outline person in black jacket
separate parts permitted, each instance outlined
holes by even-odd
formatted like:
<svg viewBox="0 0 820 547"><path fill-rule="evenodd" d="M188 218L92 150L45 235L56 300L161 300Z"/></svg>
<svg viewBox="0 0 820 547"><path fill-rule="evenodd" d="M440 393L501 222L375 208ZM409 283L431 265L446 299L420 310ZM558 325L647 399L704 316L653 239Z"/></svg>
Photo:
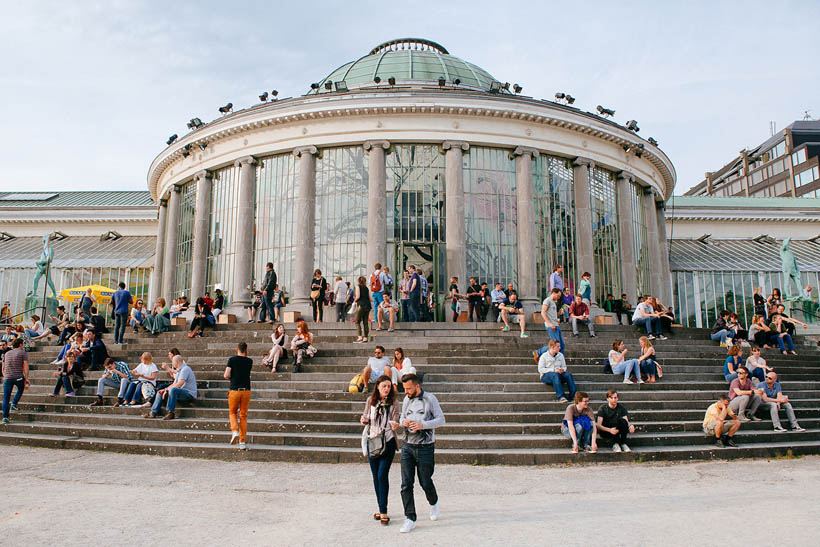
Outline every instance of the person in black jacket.
<svg viewBox="0 0 820 547"><path fill-rule="evenodd" d="M202 336L206 327L214 325L214 320L211 309L205 302L204 297L199 297L196 302L194 318L192 320L188 337L191 338L198 336Z"/></svg>
<svg viewBox="0 0 820 547"><path fill-rule="evenodd" d="M277 284L277 276L272 262L268 262L266 266L266 272L260 289L263 296L261 309L259 318L259 322L263 322L274 323L275 314L272 299L275 288Z"/></svg>
<svg viewBox="0 0 820 547"><path fill-rule="evenodd" d="M325 300L327 288L327 283L320 270L316 268L311 284L311 302L313 310L313 318L314 322L322 322L323 316L323 309L325 304ZM313 298L315 294L317 298Z"/></svg>
<svg viewBox="0 0 820 547"><path fill-rule="evenodd" d="M96 307L92 307L90 321L91 327L101 339L101 335L108 332L105 322L105 318L98 314L98 310Z"/></svg>

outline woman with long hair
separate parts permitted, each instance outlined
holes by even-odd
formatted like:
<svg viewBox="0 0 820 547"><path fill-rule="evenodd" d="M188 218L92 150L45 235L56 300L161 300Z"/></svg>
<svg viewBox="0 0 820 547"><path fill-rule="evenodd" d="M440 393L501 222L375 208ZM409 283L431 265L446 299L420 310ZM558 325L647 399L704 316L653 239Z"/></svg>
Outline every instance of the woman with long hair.
<svg viewBox="0 0 820 547"><path fill-rule="evenodd" d="M155 335L167 331L170 325L170 313L166 301L163 297L159 297L150 313L146 316L143 324L150 333Z"/></svg>
<svg viewBox="0 0 820 547"><path fill-rule="evenodd" d="M262 361L263 365L271 368L271 372L275 374L277 365L280 359L288 357L285 348L288 341L288 337L283 324L279 323L275 325L271 338L273 345L269 353Z"/></svg>
<svg viewBox="0 0 820 547"><path fill-rule="evenodd" d="M196 305L194 317L192 320L188 337L191 338L198 336L202 337L206 326L210 326L214 324L214 319L210 308L205 301L203 297L199 297L196 301Z"/></svg>
<svg viewBox="0 0 820 547"><path fill-rule="evenodd" d="M641 373L647 375L647 383L655 383L656 381L657 371L658 365L655 359L655 348L647 336L641 336L639 342L641 349L641 354L638 360Z"/></svg>
<svg viewBox="0 0 820 547"><path fill-rule="evenodd" d="M297 331L291 342L291 349L294 353L295 359L295 363L294 372L301 372L304 356L311 357L315 354L312 344L312 336L308 329L306 320L297 322Z"/></svg>
<svg viewBox="0 0 820 547"><path fill-rule="evenodd" d="M759 315L766 316L766 298L762 295L763 288L758 286L754 290L753 296L754 314Z"/></svg>
<svg viewBox="0 0 820 547"><path fill-rule="evenodd" d="M770 330L770 343L776 343L783 355L787 355L790 351L792 355L797 355L792 339L787 330L787 326L782 320L782 316L776 312L772 317L772 321L769 326ZM789 351L785 350L788 346Z"/></svg>
<svg viewBox="0 0 820 547"><path fill-rule="evenodd" d="M325 304L325 299L327 288L327 282L323 276L321 270L316 269L310 286L311 292L310 296L311 300L314 322L322 322L323 318L323 308Z"/></svg>
<svg viewBox="0 0 820 547"><path fill-rule="evenodd" d="M400 386L401 377L406 374L417 374L416 370L413 366L410 358L405 356L403 349L400 346L394 349L394 359L391 368L395 373L391 375L392 380L395 385Z"/></svg>
<svg viewBox="0 0 820 547"><path fill-rule="evenodd" d="M368 458L372 475L379 511L372 516L384 525L388 524L390 520L387 510L389 487L389 472L397 447L395 431L398 427L400 408L395 399L395 391L390 377L382 375L377 379L360 420L365 426L363 433L363 439L364 451ZM378 445L383 442L383 449L379 455L371 455L371 447Z"/></svg>
<svg viewBox="0 0 820 547"><path fill-rule="evenodd" d="M369 317L372 307L369 290L367 286L367 279L363 276L359 276L357 280L354 296L354 302L357 306L355 318L358 337L354 343L362 343L368 341L369 329Z"/></svg>
<svg viewBox="0 0 820 547"><path fill-rule="evenodd" d="M771 320L773 315L777 313L777 307L782 303L782 299L781 294L779 288L773 288L771 295L767 298L766 303L768 307L767 320Z"/></svg>
<svg viewBox="0 0 820 547"><path fill-rule="evenodd" d="M738 370L744 366L741 347L737 345L732 345L728 351L728 355L724 363L724 377L727 383L730 383L738 377Z"/></svg>
<svg viewBox="0 0 820 547"><path fill-rule="evenodd" d="M613 374L618 374L623 373L624 377L623 384L630 384L634 383L630 379L630 375L634 373L638 383L645 383L642 379L638 359L632 359L626 360L625 356L628 350L626 349L623 341L615 338L608 356L610 366L612 369Z"/></svg>

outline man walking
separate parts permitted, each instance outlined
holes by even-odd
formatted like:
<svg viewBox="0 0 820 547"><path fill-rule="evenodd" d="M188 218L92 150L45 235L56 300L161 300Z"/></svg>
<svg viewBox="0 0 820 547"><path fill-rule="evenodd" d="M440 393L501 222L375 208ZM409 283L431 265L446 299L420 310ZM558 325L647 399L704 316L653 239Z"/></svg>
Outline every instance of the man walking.
<svg viewBox="0 0 820 547"><path fill-rule="evenodd" d="M228 397L230 428L232 432L230 444L236 444L238 439L240 450L246 450L247 417L251 396L250 378L253 361L247 355L247 346L246 342L240 342L236 349L236 355L229 358L223 377L230 382Z"/></svg>
<svg viewBox="0 0 820 547"><path fill-rule="evenodd" d="M123 338L126 327L128 323L129 315L129 307L133 302L133 298L130 292L126 290L126 286L124 282L118 283L118 290L114 292L112 299L114 304L115 322L114 344L123 344Z"/></svg>
<svg viewBox="0 0 820 547"><path fill-rule="evenodd" d="M18 410L17 405L26 387L30 384L29 379L29 365L28 354L23 348L23 337L16 337L12 343L12 349L3 356L2 370L3 382L2 423L5 424L9 423L10 410ZM18 388L13 399L11 399L11 394L14 387Z"/></svg>
<svg viewBox="0 0 820 547"><path fill-rule="evenodd" d="M402 383L406 394L400 416L400 424L405 428L406 438L403 444L400 458L402 475L401 495L406 519L400 530L403 534L409 532L414 528L417 517L413 490L416 474L418 474L419 482L431 507L430 519L436 521L439 517L438 496L432 479L435 463L435 442L434 429L445 423L445 418L437 399L433 394L425 392L421 387L417 375L408 374L402 377Z"/></svg>
<svg viewBox="0 0 820 547"><path fill-rule="evenodd" d="M261 307L259 322L263 323L267 320L268 323L273 323L275 318L274 305L272 300L277 282L277 276L271 261L266 264L266 272L261 287L263 305Z"/></svg>

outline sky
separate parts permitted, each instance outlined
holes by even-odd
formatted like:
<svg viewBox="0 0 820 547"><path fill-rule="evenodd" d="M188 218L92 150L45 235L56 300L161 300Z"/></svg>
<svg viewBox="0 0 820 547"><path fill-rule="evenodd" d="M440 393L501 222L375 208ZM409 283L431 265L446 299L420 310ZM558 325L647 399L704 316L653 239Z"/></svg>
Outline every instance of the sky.
<svg viewBox="0 0 820 547"><path fill-rule="evenodd" d="M261 91L278 89L280 98L300 95L338 66L363 55L379 43L395 38L422 37L441 43L452 54L484 68L498 80L522 84L524 95L551 99L559 90L573 95L579 108L593 112L598 104L616 110L615 121L638 120L641 137L655 137L678 171L676 194L681 194L736 156L741 149L756 146L770 136L770 120L780 129L808 114L820 119L820 73L816 66L820 1L768 2L546 2L512 3L482 0L437 2L331 1L273 2L159 1L52 2L31 0L4 3L0 34L0 190L145 190L147 170L171 133L186 134L186 122L194 116L209 121L219 116L217 107L231 101L237 109L255 104Z"/></svg>

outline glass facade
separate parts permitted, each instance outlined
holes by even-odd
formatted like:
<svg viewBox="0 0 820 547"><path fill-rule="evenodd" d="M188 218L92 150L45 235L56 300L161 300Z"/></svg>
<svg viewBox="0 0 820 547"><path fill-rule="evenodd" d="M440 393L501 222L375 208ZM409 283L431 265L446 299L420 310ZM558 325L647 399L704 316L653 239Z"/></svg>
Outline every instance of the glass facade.
<svg viewBox="0 0 820 547"><path fill-rule="evenodd" d="M175 285L172 293L175 298L183 294L192 298L189 294L191 285L193 239L194 227L194 212L196 201L196 193L197 185L196 181L191 181L181 187L181 193L178 230L177 257L177 266L175 274Z"/></svg>
<svg viewBox="0 0 820 547"><path fill-rule="evenodd" d="M508 150L479 147L473 147L463 157L463 171L466 229L466 258L467 274L492 287L497 281L505 285L518 282L516 173L515 162ZM467 280L459 280L461 286L466 286ZM535 252L534 248L525 252Z"/></svg>
<svg viewBox="0 0 820 547"><path fill-rule="evenodd" d="M592 216L592 230L594 265L594 269L592 281L597 301L604 302L606 294L620 295L621 289L620 242L618 224L618 208L614 173L596 166L590 173L589 187L590 191L590 204Z"/></svg>
<svg viewBox="0 0 820 547"><path fill-rule="evenodd" d="M567 159L543 155L538 155L533 164L533 178L538 250L536 268L539 300L545 299L548 288L548 278L556 264L562 264L565 285L574 291L579 276L576 265L575 240L575 207L573 189L573 170Z"/></svg>
<svg viewBox="0 0 820 547"><path fill-rule="evenodd" d="M237 209L239 182L239 167L232 166L214 171L212 178L211 209L209 228L208 251L206 273L206 292L210 293L213 298L215 288L219 287L224 292L226 304L231 303L233 298L231 292L235 267L234 252L236 246Z"/></svg>
<svg viewBox="0 0 820 547"><path fill-rule="evenodd" d="M295 237L297 160L291 152L261 159L257 162L256 177L255 251L253 273L258 284L262 280L267 262L273 262L280 287L288 295L292 290L293 265L295 258L294 241ZM300 281L309 284L309 279Z"/></svg>
<svg viewBox="0 0 820 547"><path fill-rule="evenodd" d="M638 295L647 295L651 294L650 281L650 258L648 242L645 202L646 198L643 187L636 183L630 182L630 192L632 215L634 252L636 267L636 287L638 294L626 296L630 302L636 302ZM623 243L628 246L628 241Z"/></svg>
<svg viewBox="0 0 820 547"><path fill-rule="evenodd" d="M316 220L315 233L316 265L331 283L337 274L347 281L366 273L369 266L365 265L368 203L368 165L363 146L350 147L323 149L321 157L316 159Z"/></svg>

